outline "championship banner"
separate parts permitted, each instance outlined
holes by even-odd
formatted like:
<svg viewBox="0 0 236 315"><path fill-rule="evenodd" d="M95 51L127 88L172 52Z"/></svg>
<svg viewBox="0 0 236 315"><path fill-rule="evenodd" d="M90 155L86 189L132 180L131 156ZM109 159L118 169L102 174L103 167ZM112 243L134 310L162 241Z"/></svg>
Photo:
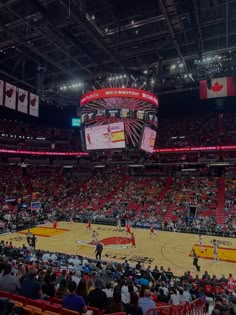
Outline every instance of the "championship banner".
<svg viewBox="0 0 236 315"><path fill-rule="evenodd" d="M17 110L20 112L27 114L28 112L28 91L26 91L22 89L19 88L18 91L18 101Z"/></svg>
<svg viewBox="0 0 236 315"><path fill-rule="evenodd" d="M5 89L5 106L11 109L16 109L16 86L15 86L11 84L6 82Z"/></svg>
<svg viewBox="0 0 236 315"><path fill-rule="evenodd" d="M30 103L29 110L29 114L33 116L38 117L39 115L39 97L37 95L30 93L30 100L29 105Z"/></svg>
<svg viewBox="0 0 236 315"><path fill-rule="evenodd" d="M94 90L96 91L89 92L82 96L81 101L81 106L83 106L90 102L101 99L108 98L125 98L138 99L152 104L158 107L158 98L153 94L149 92L142 90L131 88L103 88L105 89Z"/></svg>
<svg viewBox="0 0 236 315"><path fill-rule="evenodd" d="M1 79L0 82L0 106L3 105L3 101L4 91L4 83Z"/></svg>
<svg viewBox="0 0 236 315"><path fill-rule="evenodd" d="M228 76L230 77L223 77L219 78L211 79L211 85L209 88L207 80L204 80L200 81L200 99L219 98L223 97L234 96L235 94L235 86L234 81L232 76Z"/></svg>

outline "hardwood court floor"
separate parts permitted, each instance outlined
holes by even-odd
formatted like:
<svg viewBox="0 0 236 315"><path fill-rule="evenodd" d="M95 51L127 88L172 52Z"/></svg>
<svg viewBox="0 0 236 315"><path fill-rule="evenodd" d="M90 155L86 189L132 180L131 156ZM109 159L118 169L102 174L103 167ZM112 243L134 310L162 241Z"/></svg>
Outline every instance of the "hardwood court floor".
<svg viewBox="0 0 236 315"><path fill-rule="evenodd" d="M97 230L98 238L104 245L103 258L109 261L123 261L127 258L134 266L139 259L145 265L170 267L175 274L180 275L187 270L195 273L195 269L192 263L192 257L189 256L193 247L198 241L198 236L193 234L187 234L159 231L157 236L149 237L149 230L137 229L133 229L136 240L136 248L131 248L129 237L126 234L125 229L117 232L116 227L99 225L92 224L92 228L91 232L86 228L87 224L77 223L58 222L58 229L69 229L62 234L54 234L50 238L38 236L37 248L47 250L68 253L73 255L78 254L89 257L95 257L95 247L92 242L92 230ZM231 273L236 275L236 265L232 262L221 261L215 264L212 260L199 258L199 264L201 267L201 273L208 269L210 274L214 274L218 275ZM236 239L228 238L216 238L217 240L226 242L227 245L219 245L225 249L222 253L225 258L230 252L230 259L236 261ZM18 233L13 233L7 235L1 236L0 239L11 240L15 246L19 246L26 242L25 235ZM211 242L214 236L203 236L203 242L205 246L212 246ZM44 226L51 227L52 223Z"/></svg>

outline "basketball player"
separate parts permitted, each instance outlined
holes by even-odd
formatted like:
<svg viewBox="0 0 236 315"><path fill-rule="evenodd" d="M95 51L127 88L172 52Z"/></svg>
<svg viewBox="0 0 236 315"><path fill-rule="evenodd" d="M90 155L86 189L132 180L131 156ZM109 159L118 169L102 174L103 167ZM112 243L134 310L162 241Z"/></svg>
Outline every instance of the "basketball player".
<svg viewBox="0 0 236 315"><path fill-rule="evenodd" d="M70 222L69 220L70 228L72 227L73 219L74 218L70 217Z"/></svg>
<svg viewBox="0 0 236 315"><path fill-rule="evenodd" d="M118 217L117 224L117 231L121 231L121 222L119 218Z"/></svg>
<svg viewBox="0 0 236 315"><path fill-rule="evenodd" d="M110 126L108 124L107 131L107 135L108 143L111 143L112 141L112 134Z"/></svg>
<svg viewBox="0 0 236 315"><path fill-rule="evenodd" d="M135 237L133 233L131 233L131 247L135 247L136 249L136 242Z"/></svg>
<svg viewBox="0 0 236 315"><path fill-rule="evenodd" d="M218 250L218 241L214 239L213 240L213 254L214 262L218 261L219 263Z"/></svg>
<svg viewBox="0 0 236 315"><path fill-rule="evenodd" d="M55 221L57 220L53 221L53 229L57 229L57 221Z"/></svg>
<svg viewBox="0 0 236 315"><path fill-rule="evenodd" d="M150 238L152 235L156 235L156 233L155 233L153 224L151 224L150 227Z"/></svg>
<svg viewBox="0 0 236 315"><path fill-rule="evenodd" d="M92 221L88 220L87 229L91 230L91 222Z"/></svg>
<svg viewBox="0 0 236 315"><path fill-rule="evenodd" d="M198 241L201 252L202 254L204 250L203 246L203 242L202 237L203 236L199 235L199 240Z"/></svg>
<svg viewBox="0 0 236 315"><path fill-rule="evenodd" d="M195 251L193 247L192 251L193 255L193 265L195 266L196 270L196 271L200 271L200 266L198 264L198 256L197 256Z"/></svg>
<svg viewBox="0 0 236 315"><path fill-rule="evenodd" d="M128 222L126 225L126 234L131 234L130 225Z"/></svg>
<svg viewBox="0 0 236 315"><path fill-rule="evenodd" d="M93 232L92 238L92 242L98 242L97 234L95 230Z"/></svg>
<svg viewBox="0 0 236 315"><path fill-rule="evenodd" d="M90 134L87 133L87 138L88 144L92 145L91 144L91 139Z"/></svg>

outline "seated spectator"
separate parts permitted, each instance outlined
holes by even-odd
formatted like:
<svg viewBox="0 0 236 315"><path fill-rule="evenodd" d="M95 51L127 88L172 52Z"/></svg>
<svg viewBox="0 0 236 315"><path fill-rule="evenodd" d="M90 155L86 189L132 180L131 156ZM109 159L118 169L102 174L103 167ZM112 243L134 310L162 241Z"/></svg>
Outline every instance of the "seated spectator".
<svg viewBox="0 0 236 315"><path fill-rule="evenodd" d="M187 290L187 286L185 284L184 289L183 295L184 295L187 302L191 303L192 301L192 297L188 289Z"/></svg>
<svg viewBox="0 0 236 315"><path fill-rule="evenodd" d="M64 268L61 273L62 274L58 276L56 280L56 284L59 285L60 285L61 281L62 280L66 280L67 278L67 272Z"/></svg>
<svg viewBox="0 0 236 315"><path fill-rule="evenodd" d="M76 295L76 288L77 286L75 282L74 281L70 281L68 285L68 290L69 294L63 297L63 307L80 313L80 315L82 315L82 313L86 313L87 311L87 307L83 298L83 297Z"/></svg>
<svg viewBox="0 0 236 315"><path fill-rule="evenodd" d="M160 287L158 297L158 301L164 303L168 304L169 300L169 296L165 294L163 289L161 288Z"/></svg>
<svg viewBox="0 0 236 315"><path fill-rule="evenodd" d="M62 298L66 295L67 291L67 283L65 279L62 279L58 288L56 292L55 297L57 298L64 299Z"/></svg>
<svg viewBox="0 0 236 315"><path fill-rule="evenodd" d="M111 304L109 308L109 312L111 313L124 312L124 307L122 303L121 296L122 295L117 292L115 292L112 299Z"/></svg>
<svg viewBox="0 0 236 315"><path fill-rule="evenodd" d="M100 279L96 279L94 285L95 283L95 289L91 291L90 292L88 296L89 306L93 307L98 308L101 310L105 309L107 304L107 298L105 292L102 291L102 283Z"/></svg>
<svg viewBox="0 0 236 315"><path fill-rule="evenodd" d="M142 309L144 315L147 311L152 308L155 308L156 306L155 302L149 297L151 297L151 293L149 289L145 289L144 293L144 297L140 298L138 304L141 309Z"/></svg>
<svg viewBox="0 0 236 315"><path fill-rule="evenodd" d="M94 291L94 283L92 279L90 277L87 281L86 285L87 287L87 291L88 295L93 289Z"/></svg>
<svg viewBox="0 0 236 315"><path fill-rule="evenodd" d="M81 279L77 287L76 293L78 293L76 294L83 297L86 304L87 306L88 302L88 296L86 282L84 279Z"/></svg>
<svg viewBox="0 0 236 315"><path fill-rule="evenodd" d="M21 285L21 287L20 294L25 297L32 299L39 299L42 295L42 291L40 282L35 279L35 278L37 274L37 269L33 268L31 269L30 269L28 274L24 279Z"/></svg>
<svg viewBox="0 0 236 315"><path fill-rule="evenodd" d="M170 299L169 303L175 305L181 304L180 303L180 298L178 293L176 289L175 288L171 288L170 291Z"/></svg>
<svg viewBox="0 0 236 315"><path fill-rule="evenodd" d="M143 311L141 307L138 304L138 296L135 292L131 292L130 297L130 303L125 306L125 310L127 314L132 315L143 315Z"/></svg>
<svg viewBox="0 0 236 315"><path fill-rule="evenodd" d="M55 296L56 288L56 284L55 286L56 280L56 275L54 274L46 274L45 278L45 282L42 287L43 294L45 294L50 297L54 297Z"/></svg>
<svg viewBox="0 0 236 315"><path fill-rule="evenodd" d="M112 282L107 282L106 284L106 288L102 290L105 292L105 293L107 297L108 298L112 298L113 296L113 289L111 283Z"/></svg>
<svg viewBox="0 0 236 315"><path fill-rule="evenodd" d="M21 288L19 280L16 276L11 275L12 267L10 264L6 264L3 269L3 272L1 276L0 277L0 290L3 290L14 294L18 292L19 292L20 288Z"/></svg>

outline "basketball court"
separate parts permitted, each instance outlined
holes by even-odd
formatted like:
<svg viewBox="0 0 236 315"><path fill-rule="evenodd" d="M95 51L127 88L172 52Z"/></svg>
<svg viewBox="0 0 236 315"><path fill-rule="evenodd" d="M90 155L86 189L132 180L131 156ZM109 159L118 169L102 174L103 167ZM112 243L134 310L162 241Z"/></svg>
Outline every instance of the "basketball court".
<svg viewBox="0 0 236 315"><path fill-rule="evenodd" d="M133 266L139 261L145 265L170 267L173 272L178 275L182 275L184 271L189 270L195 273L195 269L192 263L191 250L194 247L199 257L199 264L201 267L201 272L208 270L210 274L214 274L218 275L231 273L234 274L236 265L236 239L215 237L211 236L202 236L204 248L202 254L198 244L198 236L193 234L186 234L170 232L158 231L158 236L149 237L149 230L145 229L132 229L136 239L136 248L132 248L130 238L126 233L125 227L119 232L115 226L96 225L92 224L92 230L87 230L87 224L75 223L59 222L58 227L53 234L52 224L33 228L30 231L36 235L38 235L36 248L46 250L62 252L75 255L75 254L95 258L95 248L96 244L92 241L92 233L94 229L97 232L99 240L104 244L103 259L110 261L116 261L123 262L126 258ZM0 239L12 241L14 245L19 246L26 243L26 236L27 230L19 233L14 233L2 236ZM212 243L213 237L220 241L219 248L219 254L220 262L213 262L213 256ZM50 237L45 237L48 232Z"/></svg>

